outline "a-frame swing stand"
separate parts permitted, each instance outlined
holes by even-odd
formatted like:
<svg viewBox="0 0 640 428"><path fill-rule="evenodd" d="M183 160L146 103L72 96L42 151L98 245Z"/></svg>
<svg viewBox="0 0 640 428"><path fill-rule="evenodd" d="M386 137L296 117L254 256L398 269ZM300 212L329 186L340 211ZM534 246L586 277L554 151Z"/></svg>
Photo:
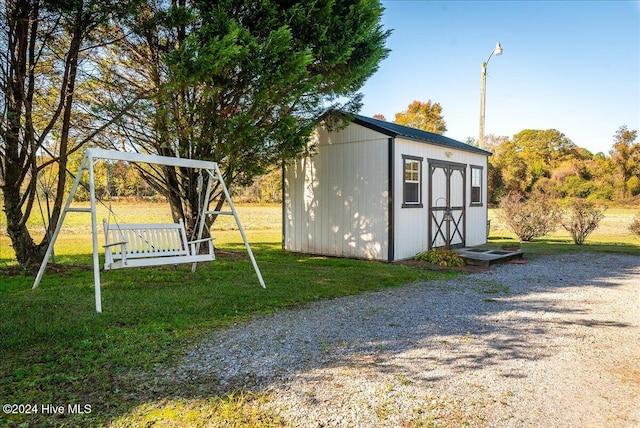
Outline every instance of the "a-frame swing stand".
<svg viewBox="0 0 640 428"><path fill-rule="evenodd" d="M194 271L197 261L214 260L213 249L209 241L202 239L207 214L222 215L233 215L261 286L265 288L265 284L217 163L207 161L186 159L91 148L86 151L79 171L72 186L62 213L48 247L32 288L37 288L41 280L67 213L72 212L82 212L91 214L93 249L93 263L96 312L102 313L96 202L93 165L100 160L114 160L198 169L209 176L199 218L197 240L187 242L182 223L167 225L130 225L116 228L120 238L119 242L107 242L105 249L105 269L144 266L154 266L164 264L191 263ZM90 207L70 207L81 178L88 171L89 181ZM231 211L209 211L209 203L212 190L212 185L215 181L219 182ZM132 240L144 241L142 255L139 248L127 258L127 254L135 244ZM199 255L199 246L206 241L209 243L210 255ZM168 251L163 252L161 247L168 248L167 241L174 241ZM149 245L149 239L164 243L161 245ZM176 239L172 238L170 233L175 233Z"/></svg>

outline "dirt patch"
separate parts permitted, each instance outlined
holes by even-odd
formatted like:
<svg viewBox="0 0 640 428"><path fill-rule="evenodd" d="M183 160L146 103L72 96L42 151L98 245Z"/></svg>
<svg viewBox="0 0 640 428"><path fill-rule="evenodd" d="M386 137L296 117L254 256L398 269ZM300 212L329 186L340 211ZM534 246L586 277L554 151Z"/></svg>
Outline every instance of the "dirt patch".
<svg viewBox="0 0 640 428"><path fill-rule="evenodd" d="M221 250L217 248L215 250L216 258L222 259L225 260L233 261L245 259L247 257L246 252L229 251Z"/></svg>
<svg viewBox="0 0 640 428"><path fill-rule="evenodd" d="M476 273L489 271L490 267L486 266L468 265L470 264L460 267L447 267L427 262L414 260L415 259L409 259L403 260L394 262L394 263L413 267L419 269L429 270L441 272L457 272Z"/></svg>
<svg viewBox="0 0 640 428"><path fill-rule="evenodd" d="M612 369L610 371L617 376L624 382L630 382L635 384L640 385L640 368L628 366L621 367Z"/></svg>

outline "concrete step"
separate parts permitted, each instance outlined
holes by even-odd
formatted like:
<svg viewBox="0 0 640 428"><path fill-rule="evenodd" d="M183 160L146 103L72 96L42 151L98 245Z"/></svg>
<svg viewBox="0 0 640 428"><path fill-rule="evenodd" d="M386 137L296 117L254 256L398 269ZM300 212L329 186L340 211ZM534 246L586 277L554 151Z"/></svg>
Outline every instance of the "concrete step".
<svg viewBox="0 0 640 428"><path fill-rule="evenodd" d="M504 250L476 247L466 247L454 250L465 260L468 265L488 266L493 264L506 262L515 259L522 259L523 254L521 250Z"/></svg>

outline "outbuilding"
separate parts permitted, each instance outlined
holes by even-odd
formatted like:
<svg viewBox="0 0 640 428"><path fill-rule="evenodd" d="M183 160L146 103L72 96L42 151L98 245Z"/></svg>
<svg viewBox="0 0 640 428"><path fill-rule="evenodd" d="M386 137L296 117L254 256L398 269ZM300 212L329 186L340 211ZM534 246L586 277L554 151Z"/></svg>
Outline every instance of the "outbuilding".
<svg viewBox="0 0 640 428"><path fill-rule="evenodd" d="M292 252L391 261L412 258L418 253L432 248L474 246L487 243L487 160L491 153L474 146L440 135L356 114L346 127L334 129L325 123L315 129L312 142L314 148L311 154L285 165L283 185L283 248Z"/></svg>

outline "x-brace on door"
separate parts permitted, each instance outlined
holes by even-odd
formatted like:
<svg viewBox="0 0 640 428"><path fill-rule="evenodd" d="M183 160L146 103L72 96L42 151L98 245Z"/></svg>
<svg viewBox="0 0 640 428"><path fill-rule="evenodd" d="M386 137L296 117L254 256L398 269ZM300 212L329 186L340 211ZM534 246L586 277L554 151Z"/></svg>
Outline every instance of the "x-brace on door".
<svg viewBox="0 0 640 428"><path fill-rule="evenodd" d="M465 208L466 194L465 187L466 165L457 163L429 159L429 238L430 248L457 248L465 245Z"/></svg>

